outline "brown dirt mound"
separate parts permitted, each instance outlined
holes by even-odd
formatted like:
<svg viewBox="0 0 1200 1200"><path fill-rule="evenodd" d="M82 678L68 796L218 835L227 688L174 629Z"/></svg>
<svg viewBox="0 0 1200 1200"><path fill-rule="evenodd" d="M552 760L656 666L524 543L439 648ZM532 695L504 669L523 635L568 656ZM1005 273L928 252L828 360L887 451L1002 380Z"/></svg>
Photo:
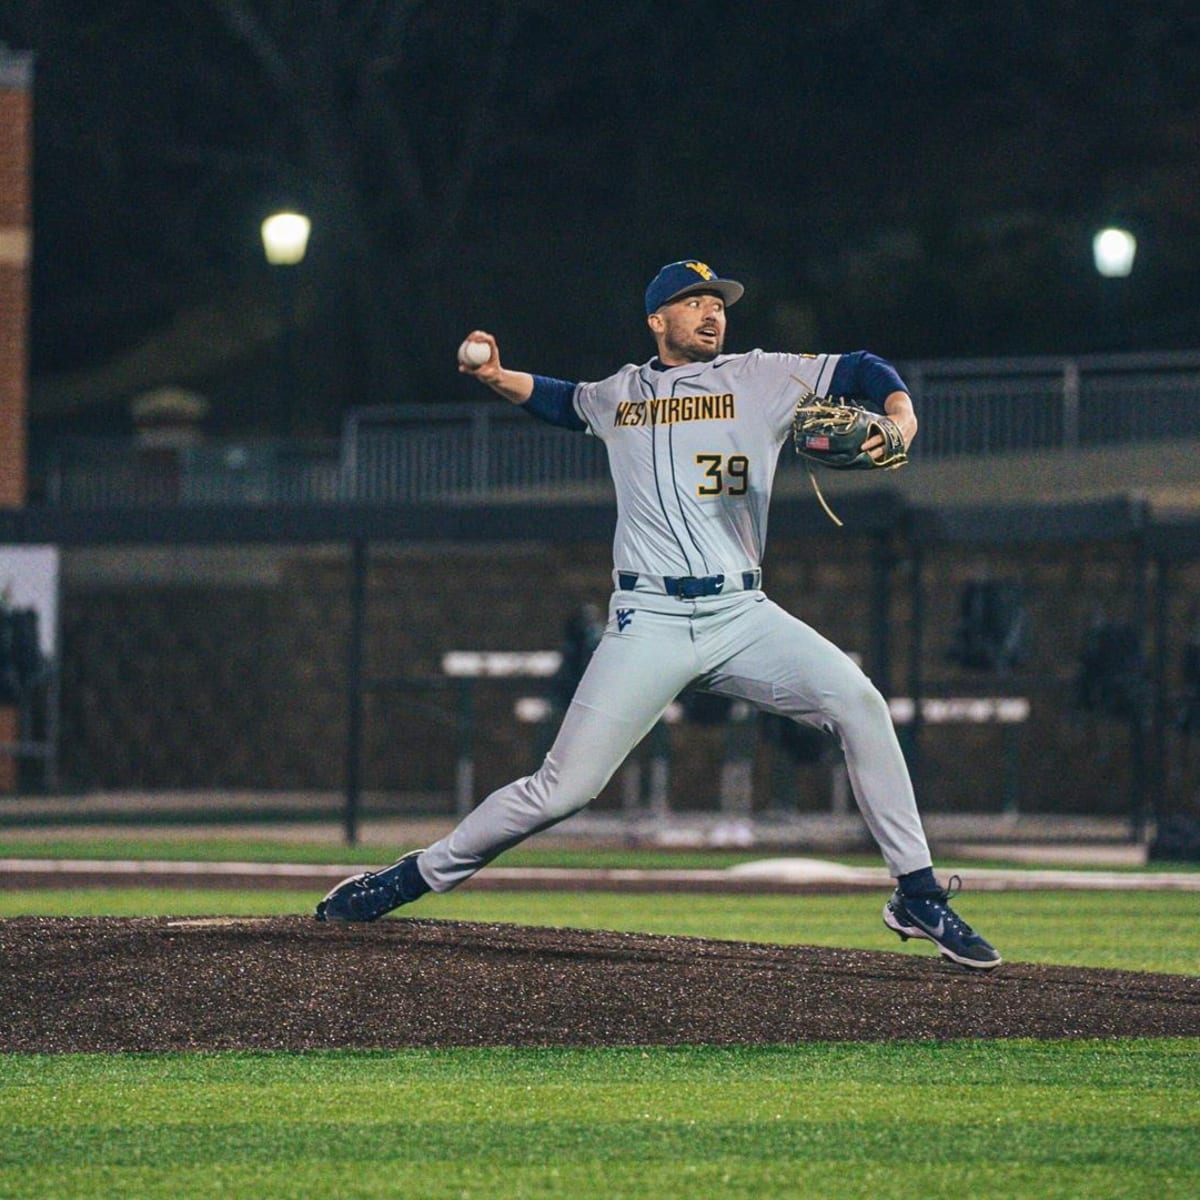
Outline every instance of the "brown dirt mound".
<svg viewBox="0 0 1200 1200"><path fill-rule="evenodd" d="M0 1051L302 1050L344 1048L793 1043L807 1041L1035 1037L1200 1036L1200 978L1008 963L988 975L956 968L933 955L837 950L631 934L426 920L390 920L367 926L322 925L309 918L213 919L19 918L0 921Z"/></svg>

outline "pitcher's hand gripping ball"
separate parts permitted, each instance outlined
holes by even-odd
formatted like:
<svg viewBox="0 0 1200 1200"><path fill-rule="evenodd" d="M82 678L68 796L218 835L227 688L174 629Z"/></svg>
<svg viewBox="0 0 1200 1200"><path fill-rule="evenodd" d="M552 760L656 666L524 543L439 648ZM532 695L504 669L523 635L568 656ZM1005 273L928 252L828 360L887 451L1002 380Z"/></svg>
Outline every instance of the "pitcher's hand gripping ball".
<svg viewBox="0 0 1200 1200"><path fill-rule="evenodd" d="M890 418L835 398L819 401L810 395L797 404L793 420L793 440L796 453L808 462L829 468L843 470L896 469L908 461L903 437L896 422ZM863 447L876 436L881 439L880 444L869 451Z"/></svg>

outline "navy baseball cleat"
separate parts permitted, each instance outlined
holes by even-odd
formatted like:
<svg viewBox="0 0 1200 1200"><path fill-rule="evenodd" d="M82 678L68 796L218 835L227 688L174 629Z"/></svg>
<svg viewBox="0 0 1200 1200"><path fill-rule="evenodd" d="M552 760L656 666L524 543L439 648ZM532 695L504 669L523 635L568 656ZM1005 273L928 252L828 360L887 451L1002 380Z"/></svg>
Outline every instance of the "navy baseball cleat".
<svg viewBox="0 0 1200 1200"><path fill-rule="evenodd" d="M431 889L417 869L417 859L423 851L418 849L404 855L390 866L377 872L363 872L347 878L334 887L316 906L315 917L320 921L371 922L397 907L417 899Z"/></svg>
<svg viewBox="0 0 1200 1200"><path fill-rule="evenodd" d="M950 908L949 901L957 892L953 885L962 883L958 876L952 876L949 889L940 889L917 896L905 896L898 888L883 908L883 922L902 939L919 938L930 940L944 957L964 967L979 969L992 969L1003 961L995 948L976 932Z"/></svg>

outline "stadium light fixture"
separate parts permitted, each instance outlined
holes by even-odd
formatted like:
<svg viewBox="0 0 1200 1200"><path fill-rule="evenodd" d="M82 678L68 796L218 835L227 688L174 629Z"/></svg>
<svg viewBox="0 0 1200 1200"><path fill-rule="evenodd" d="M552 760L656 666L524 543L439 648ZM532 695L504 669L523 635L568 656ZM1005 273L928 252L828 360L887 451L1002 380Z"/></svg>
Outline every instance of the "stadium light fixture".
<svg viewBox="0 0 1200 1200"><path fill-rule="evenodd" d="M1108 278L1119 278L1129 276L1132 271L1137 245L1135 236L1124 228L1108 227L1097 232L1093 238L1093 255L1095 267L1101 276Z"/></svg>
<svg viewBox="0 0 1200 1200"><path fill-rule="evenodd" d="M312 223L307 216L293 211L281 211L268 216L261 224L261 233L263 245L267 260L271 265L292 266L301 262L305 255Z"/></svg>

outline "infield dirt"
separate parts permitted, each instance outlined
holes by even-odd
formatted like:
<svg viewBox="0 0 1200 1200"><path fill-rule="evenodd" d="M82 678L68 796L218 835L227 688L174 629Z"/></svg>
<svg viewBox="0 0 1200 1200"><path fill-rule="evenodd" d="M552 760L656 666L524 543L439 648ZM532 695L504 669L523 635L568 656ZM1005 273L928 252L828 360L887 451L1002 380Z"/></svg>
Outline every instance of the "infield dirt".
<svg viewBox="0 0 1200 1200"><path fill-rule="evenodd" d="M478 1046L567 1046L792 1043L803 1041L992 1038L1091 1038L1200 1035L1200 978L1012 963L986 973L957 968L933 955L840 950L634 934L396 918L365 926L328 926L300 916L279 918L13 918L0 922L0 1052L264 1050Z"/></svg>

